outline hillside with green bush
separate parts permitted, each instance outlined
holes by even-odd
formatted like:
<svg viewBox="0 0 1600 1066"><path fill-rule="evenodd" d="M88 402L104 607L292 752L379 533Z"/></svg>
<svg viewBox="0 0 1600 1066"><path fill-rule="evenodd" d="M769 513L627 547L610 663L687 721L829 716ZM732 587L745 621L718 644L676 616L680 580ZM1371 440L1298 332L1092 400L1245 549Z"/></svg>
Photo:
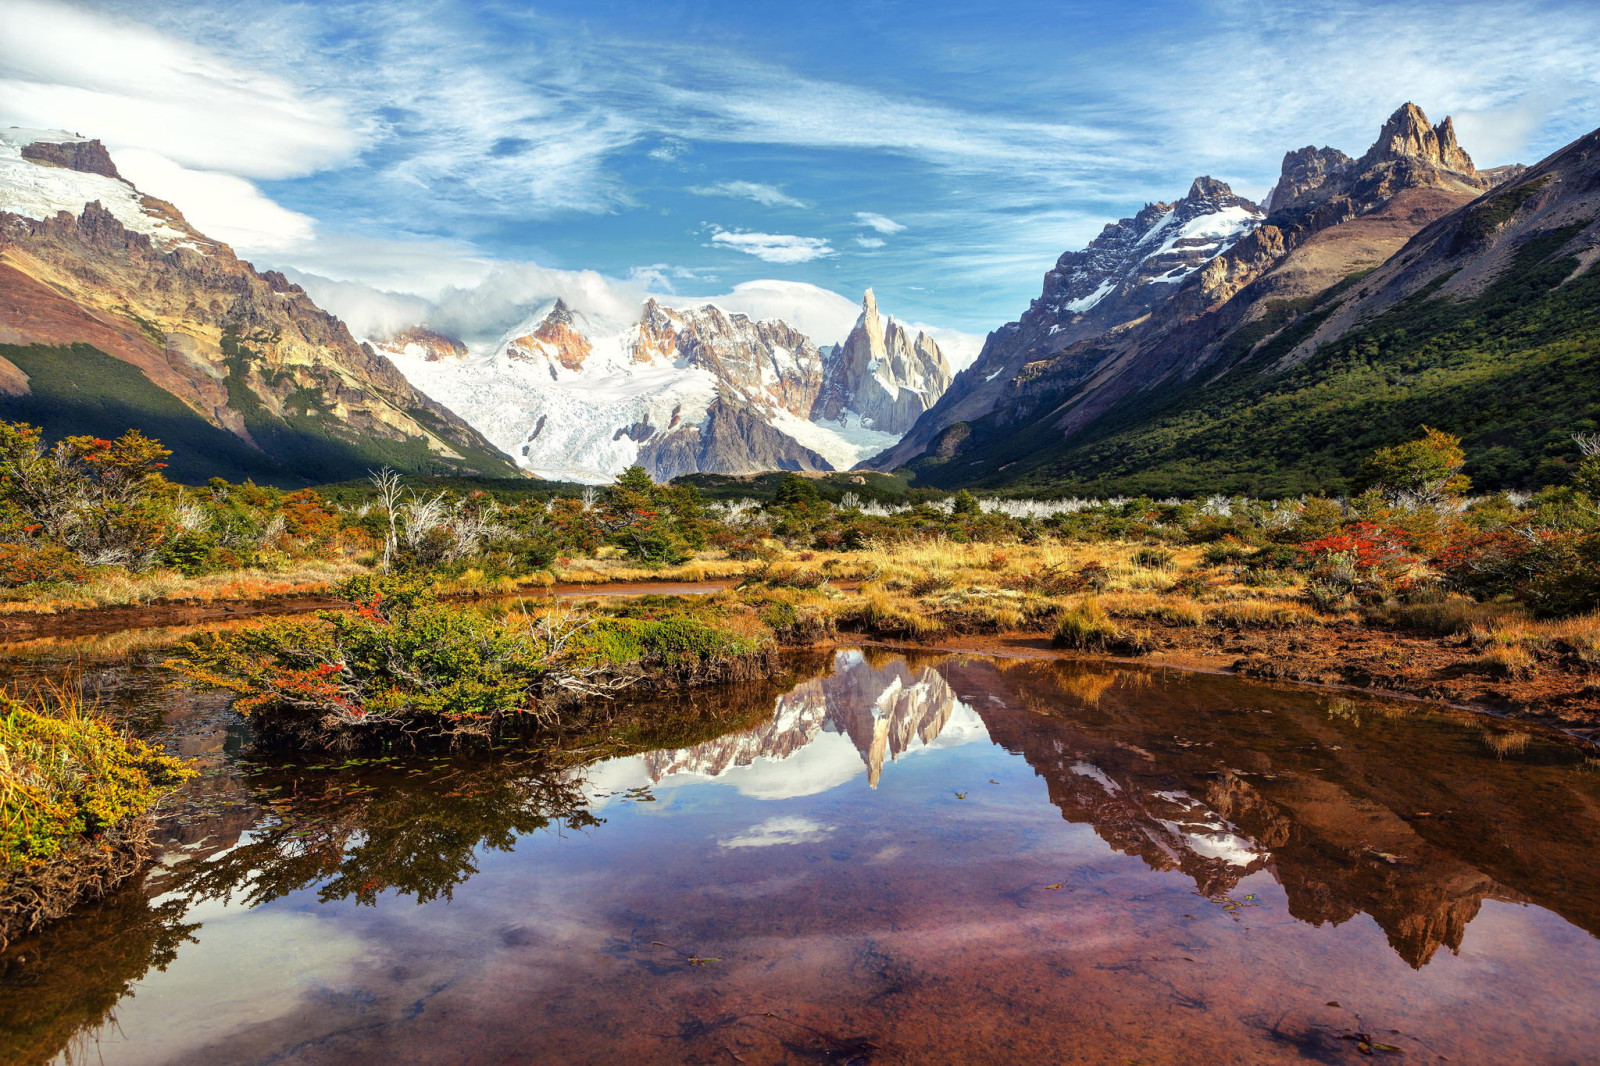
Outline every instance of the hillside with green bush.
<svg viewBox="0 0 1600 1066"><path fill-rule="evenodd" d="M1533 487L1563 481L1571 458L1571 434L1600 427L1600 272L1579 272L1579 259L1559 252L1582 225L1535 234L1521 244L1507 269L1478 295L1460 300L1438 295L1434 284L1317 350L1311 358L1278 373L1272 369L1324 321L1341 295L1337 287L1305 306L1280 309L1287 326L1224 376L1135 393L1068 440L1049 424L1059 414L1053 402L1038 405L1043 414L1030 424L987 419L970 424L968 438L953 458L927 457L912 464L917 484L1098 495L1136 494L1193 496L1216 492L1276 496L1355 490L1362 457L1431 425L1462 437L1471 458L1467 472L1481 489Z"/></svg>
<svg viewBox="0 0 1600 1066"><path fill-rule="evenodd" d="M365 477L369 471L386 467L422 474L456 474L462 464L440 460L420 438L400 441L372 435L349 440L334 433L324 399L308 390L281 416L269 411L243 382L254 355L247 341L229 336L223 342L229 353L228 396L259 448L208 421L131 364L83 343L68 346L0 345L0 355L27 374L29 391L22 395L0 395L0 419L39 425L51 441L78 434L113 439L136 427L156 437L173 449L167 472L176 481L198 485L213 477L291 488ZM462 447L466 462L509 480L518 473L504 457L486 450ZM426 425L434 416L421 407L409 414Z"/></svg>

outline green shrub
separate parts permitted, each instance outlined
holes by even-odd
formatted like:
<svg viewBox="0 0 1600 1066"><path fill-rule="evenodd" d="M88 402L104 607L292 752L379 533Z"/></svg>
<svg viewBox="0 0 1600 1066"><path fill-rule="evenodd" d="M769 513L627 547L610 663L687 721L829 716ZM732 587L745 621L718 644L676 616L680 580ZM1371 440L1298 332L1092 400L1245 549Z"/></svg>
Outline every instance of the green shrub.
<svg viewBox="0 0 1600 1066"><path fill-rule="evenodd" d="M0 694L0 862L7 872L57 858L66 851L148 811L163 794L195 773L181 760L167 756L157 748L127 736L87 706L74 691L61 689L45 691L31 701Z"/></svg>
<svg viewBox="0 0 1600 1066"><path fill-rule="evenodd" d="M180 643L166 665L194 684L235 692L239 711L256 719L264 731L292 734L307 742L347 742L360 733L386 735L415 731L427 734L487 733L508 718L532 712L536 690L548 667L548 651L530 628L492 619L470 609L440 604L426 585L401 579L361 577L342 584L337 591L356 605L352 612L320 611L313 619L286 619L192 637Z"/></svg>

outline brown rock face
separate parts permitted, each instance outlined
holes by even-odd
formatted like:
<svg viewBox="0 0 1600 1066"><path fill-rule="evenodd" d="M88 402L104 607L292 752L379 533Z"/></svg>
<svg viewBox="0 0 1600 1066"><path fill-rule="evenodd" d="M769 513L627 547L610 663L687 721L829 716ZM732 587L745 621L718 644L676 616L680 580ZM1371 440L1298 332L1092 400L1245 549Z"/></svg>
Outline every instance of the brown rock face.
<svg viewBox="0 0 1600 1066"><path fill-rule="evenodd" d="M638 462L659 482L685 474L707 471L742 474L774 470L825 471L832 468L823 457L780 432L745 405L718 398L710 406L702 424L669 426L666 433L655 433L652 426L635 427L645 443L638 453Z"/></svg>
<svg viewBox="0 0 1600 1066"><path fill-rule="evenodd" d="M1378 138L1359 162L1365 169L1385 162L1403 159L1418 159L1443 169L1475 176L1477 172L1467 153L1457 145L1452 118L1446 117L1439 127L1433 127L1422 110L1408 101L1390 117L1381 130Z"/></svg>
<svg viewBox="0 0 1600 1066"><path fill-rule="evenodd" d="M1133 391L1224 369L1216 360L1244 357L1229 340L1281 301L1313 296L1353 273L1382 263L1425 227L1481 195L1496 179L1479 173L1458 143L1450 119L1434 128L1420 108L1408 102L1388 118L1371 148L1357 160L1335 149L1308 147L1288 152L1263 220L1230 244L1203 248L1178 284L1168 284L1142 259L1135 270L1110 265L1147 248L1169 205L1148 205L1140 215L1112 225L1083 252L1068 252L1046 278L1044 293L1019 320L992 333L981 356L899 445L864 465L893 468L927 453L946 427L991 416L998 434L1047 416L1052 437L1072 436ZM1184 202L1192 215L1226 206L1225 187L1208 179L1196 182ZM1089 291L1103 277L1117 279L1118 287Z"/></svg>
<svg viewBox="0 0 1600 1066"><path fill-rule="evenodd" d="M424 361L435 362L464 358L468 353L467 346L459 339L434 331L423 326L415 326L400 331L387 341L373 344L382 353L400 353L412 346L422 348Z"/></svg>
<svg viewBox="0 0 1600 1066"><path fill-rule="evenodd" d="M173 394L206 420L257 446L244 414L232 404L233 389L247 389L267 419L308 418L321 421L327 434L361 450L379 441L422 443L441 466L511 475L515 468L463 421L413 388L387 359L355 341L342 323L280 274L260 274L223 245L195 232L170 205L144 197L141 208L193 239L166 247L126 227L98 202L42 220L0 212L0 302L6 343L60 345L83 341L138 367L153 383ZM56 145L63 159L84 167L100 166L97 142ZM237 342L239 353L230 357L225 349Z"/></svg>
<svg viewBox="0 0 1600 1066"><path fill-rule="evenodd" d="M93 173L121 180L121 176L117 170L108 152L99 140L57 143L40 141L23 146L21 150L22 157L31 161L64 167L82 172Z"/></svg>
<svg viewBox="0 0 1600 1066"><path fill-rule="evenodd" d="M1306 147L1286 153L1282 164L1280 178L1268 199L1268 205L1287 204L1309 191L1325 183L1334 172L1349 165L1352 161L1344 152L1328 147L1318 149L1313 146Z"/></svg>
<svg viewBox="0 0 1600 1066"><path fill-rule="evenodd" d="M576 327L571 309L560 298L532 334L513 341L513 348L526 352L538 349L569 370L580 370L593 350L591 344Z"/></svg>

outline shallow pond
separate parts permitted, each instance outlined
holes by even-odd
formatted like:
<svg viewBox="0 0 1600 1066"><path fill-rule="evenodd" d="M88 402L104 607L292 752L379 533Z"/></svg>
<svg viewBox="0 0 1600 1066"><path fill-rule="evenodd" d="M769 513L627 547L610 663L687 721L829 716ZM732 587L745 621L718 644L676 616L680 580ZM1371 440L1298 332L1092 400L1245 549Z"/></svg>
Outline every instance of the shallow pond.
<svg viewBox="0 0 1600 1066"><path fill-rule="evenodd" d="M1464 713L1212 676L1063 662L842 650L786 683L696 694L665 710L687 724L680 745L585 763L570 754L559 767L515 752L464 758L241 760L242 729L218 699L162 691L145 650L99 645L83 674L208 769L167 811L165 861L143 882L0 957L0 1059L141 1063L1229 1063L1401 1061L1593 1063L1600 1026L1600 772L1584 751L1551 737ZM16 678L61 671L66 644L22 648L4 667Z"/></svg>

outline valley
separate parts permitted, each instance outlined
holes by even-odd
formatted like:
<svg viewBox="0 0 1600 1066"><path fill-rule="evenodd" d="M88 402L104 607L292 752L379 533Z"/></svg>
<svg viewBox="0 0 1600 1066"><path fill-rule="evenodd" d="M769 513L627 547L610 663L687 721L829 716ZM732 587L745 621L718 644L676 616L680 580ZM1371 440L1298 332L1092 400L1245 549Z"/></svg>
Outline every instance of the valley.
<svg viewBox="0 0 1600 1066"><path fill-rule="evenodd" d="M1600 972L1600 147L1591 4L1339 4L683 5L232 3L0 0L0 1058L9 1063L906 1063L1577 1063L1593 1056Z"/></svg>

